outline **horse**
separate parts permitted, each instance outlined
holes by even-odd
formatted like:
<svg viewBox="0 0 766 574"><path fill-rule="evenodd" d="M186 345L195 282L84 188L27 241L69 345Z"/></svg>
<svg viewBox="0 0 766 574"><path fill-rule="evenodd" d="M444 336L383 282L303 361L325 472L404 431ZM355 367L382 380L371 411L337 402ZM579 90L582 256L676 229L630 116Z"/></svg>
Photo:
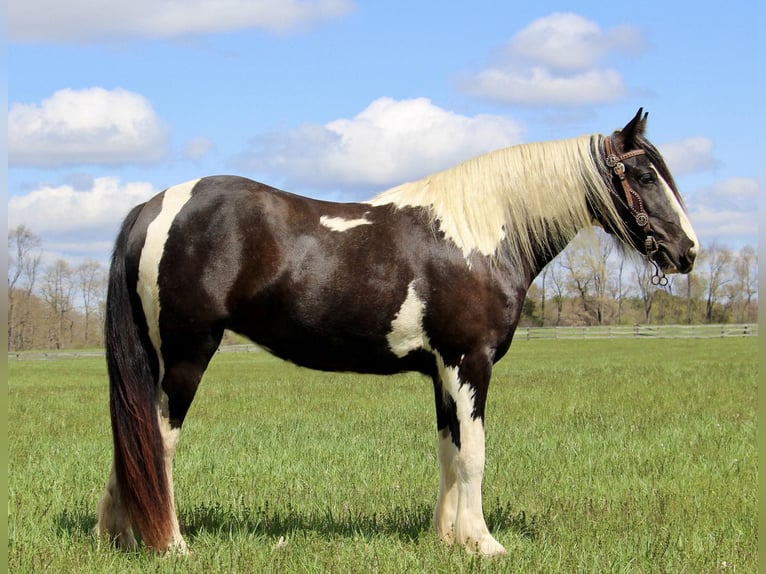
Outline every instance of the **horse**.
<svg viewBox="0 0 766 574"><path fill-rule="evenodd" d="M641 109L624 127L607 135L595 134L569 139L523 144L490 152L419 180L391 188L363 203L336 203L302 197L242 177L212 176L170 187L128 213L117 236L110 265L105 324L105 340L114 459L107 485L98 503L96 533L127 549L142 543L159 553L187 551L175 510L172 463L182 426L204 372L228 328L283 359L316 370L384 374L416 370L432 380L434 393L440 475L433 524L439 539L485 556L506 553L487 528L482 508L482 484L485 462L485 406L493 365L508 352L531 281L583 228L601 227L629 252L634 250L654 265L656 282L663 282L666 273L688 273L692 270L699 244L672 175L657 148L644 137L648 115Z"/></svg>

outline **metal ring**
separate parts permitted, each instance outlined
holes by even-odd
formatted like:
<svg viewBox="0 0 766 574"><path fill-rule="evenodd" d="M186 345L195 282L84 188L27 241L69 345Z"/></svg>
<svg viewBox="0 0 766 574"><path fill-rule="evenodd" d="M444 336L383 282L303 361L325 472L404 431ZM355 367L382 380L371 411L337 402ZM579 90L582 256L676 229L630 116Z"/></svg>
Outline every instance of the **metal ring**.
<svg viewBox="0 0 766 574"><path fill-rule="evenodd" d="M652 285L657 286L661 286L663 287L668 285L668 279L663 273L662 275L654 274L650 280Z"/></svg>
<svg viewBox="0 0 766 574"><path fill-rule="evenodd" d="M635 218L636 222L640 227L644 227L649 223L649 219L647 214L644 212L639 212L635 214Z"/></svg>

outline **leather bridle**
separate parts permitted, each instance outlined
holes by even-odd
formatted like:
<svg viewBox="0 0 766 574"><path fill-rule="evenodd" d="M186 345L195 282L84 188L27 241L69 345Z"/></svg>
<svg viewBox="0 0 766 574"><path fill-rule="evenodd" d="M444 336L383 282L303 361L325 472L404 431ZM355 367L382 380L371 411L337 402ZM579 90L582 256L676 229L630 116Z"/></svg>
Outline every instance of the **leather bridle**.
<svg viewBox="0 0 766 574"><path fill-rule="evenodd" d="M626 170L623 160L645 154L645 150L637 149L618 155L615 151L615 147L612 136L605 136L604 143L606 156L605 163L619 179L624 196L624 200L615 190L613 186L609 187L611 193L617 197L624 206L633 216L637 225L644 231L645 235L644 243L646 260L654 267L654 274L651 278L652 284L663 286L668 285L668 279L655 259L659 251L659 247L655 238L648 215L645 210L640 195L632 189L625 174Z"/></svg>

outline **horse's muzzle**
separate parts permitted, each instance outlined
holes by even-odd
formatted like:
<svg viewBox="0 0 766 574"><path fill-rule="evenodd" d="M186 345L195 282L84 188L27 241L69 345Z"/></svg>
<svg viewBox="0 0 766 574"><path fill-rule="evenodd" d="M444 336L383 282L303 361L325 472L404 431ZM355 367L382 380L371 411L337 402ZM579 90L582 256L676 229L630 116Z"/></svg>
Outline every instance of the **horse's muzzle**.
<svg viewBox="0 0 766 574"><path fill-rule="evenodd" d="M660 243L661 266L664 272L669 274L674 273L687 274L692 271L697 256L698 250L696 244L686 247L681 253L674 253L672 249L669 249L667 245Z"/></svg>
<svg viewBox="0 0 766 574"><path fill-rule="evenodd" d="M664 241L658 241L659 253L654 257L654 261L659 265L664 273L671 274L675 273L686 274L692 271L698 252L697 244L690 241L686 241L681 244L670 244Z"/></svg>

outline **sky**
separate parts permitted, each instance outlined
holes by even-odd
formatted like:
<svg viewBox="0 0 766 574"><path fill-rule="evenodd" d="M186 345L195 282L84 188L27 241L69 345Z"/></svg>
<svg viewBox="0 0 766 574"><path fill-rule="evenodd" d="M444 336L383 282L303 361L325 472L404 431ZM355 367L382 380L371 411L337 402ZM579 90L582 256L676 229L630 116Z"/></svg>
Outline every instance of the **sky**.
<svg viewBox="0 0 766 574"><path fill-rule="evenodd" d="M9 0L7 22L8 228L23 224L42 238L47 258L107 260L119 224L130 208L169 186L213 173L242 175L295 193L337 201L359 201L394 185L415 179L491 150L515 144L610 132L625 125L641 106L649 112L648 137L659 147L675 176L703 248L713 242L735 249L758 243L758 198L764 189L763 68L762 3L737 1L706 6L653 0L638 3L568 2L545 0L527 3L475 0L471 2L312 0L136 0L129 2L83 0Z"/></svg>

